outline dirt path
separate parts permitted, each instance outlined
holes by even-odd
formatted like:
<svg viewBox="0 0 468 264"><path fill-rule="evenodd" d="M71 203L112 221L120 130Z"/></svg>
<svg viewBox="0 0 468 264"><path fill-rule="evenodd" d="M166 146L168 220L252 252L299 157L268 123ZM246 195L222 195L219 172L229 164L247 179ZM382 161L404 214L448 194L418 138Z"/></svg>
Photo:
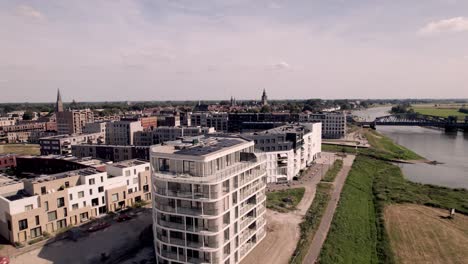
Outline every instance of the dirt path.
<svg viewBox="0 0 468 264"><path fill-rule="evenodd" d="M348 155L344 160L343 167L340 171L335 180L330 202L329 202L322 218L321 222L312 242L308 252L303 262L307 264L315 262L319 256L320 252L329 230L339 199L344 183L354 161L355 157L354 155Z"/></svg>
<svg viewBox="0 0 468 264"><path fill-rule="evenodd" d="M299 225L302 221L304 216L311 204L315 196L317 183L321 180L321 176L325 174L327 169L332 162L332 158L333 154L329 153L322 153L322 158L318 160L316 165L309 170L307 175L304 175L298 183L291 184L290 186L284 185L278 185L270 186L269 189L279 190L293 188L304 187L305 191L304 195L297 207L297 211L286 213L279 213L271 210L267 210L267 234L260 244L251 251L241 262L243 264L256 264L260 263L271 264L284 264L288 263L295 249L297 243L300 237L300 232Z"/></svg>

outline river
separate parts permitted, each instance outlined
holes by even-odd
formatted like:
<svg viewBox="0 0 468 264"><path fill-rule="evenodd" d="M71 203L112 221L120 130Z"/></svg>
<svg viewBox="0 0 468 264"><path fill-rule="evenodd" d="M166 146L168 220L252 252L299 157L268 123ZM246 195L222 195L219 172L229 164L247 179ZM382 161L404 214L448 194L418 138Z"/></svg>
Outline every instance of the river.
<svg viewBox="0 0 468 264"><path fill-rule="evenodd" d="M420 155L430 160L434 160L444 163L439 165L419 164L399 164L405 176L411 181L455 188L464 188L468 189L468 134L460 132L456 133L448 134L441 130L429 128L415 127L377 126L377 130L383 134L391 138L397 143L406 147L414 151ZM373 120L377 117L387 115L391 107L378 107L360 111L354 111L353 114L368 120Z"/></svg>

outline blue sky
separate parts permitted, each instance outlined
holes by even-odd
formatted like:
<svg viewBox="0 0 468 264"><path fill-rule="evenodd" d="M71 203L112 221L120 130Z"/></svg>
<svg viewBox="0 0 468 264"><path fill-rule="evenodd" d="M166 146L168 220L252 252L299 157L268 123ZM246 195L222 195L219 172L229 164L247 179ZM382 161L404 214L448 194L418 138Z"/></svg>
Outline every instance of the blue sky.
<svg viewBox="0 0 468 264"><path fill-rule="evenodd" d="M468 0L357 0L249 1L245 0L137 1L59 1L10 1L0 0L0 102L35 101L53 101L57 88L61 89L65 101L128 100L178 100L227 99L234 96L240 99L255 99L266 88L270 98L403 98L412 97L435 98L468 98Z"/></svg>

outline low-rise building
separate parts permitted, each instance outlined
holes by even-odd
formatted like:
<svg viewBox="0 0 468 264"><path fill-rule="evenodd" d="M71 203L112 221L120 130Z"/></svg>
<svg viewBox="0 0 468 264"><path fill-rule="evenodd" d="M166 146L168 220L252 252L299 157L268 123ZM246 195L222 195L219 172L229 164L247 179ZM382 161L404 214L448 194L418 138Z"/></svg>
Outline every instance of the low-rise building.
<svg viewBox="0 0 468 264"><path fill-rule="evenodd" d="M182 137L190 137L209 134L214 133L215 129L211 127L158 127L150 131L139 131L134 134L134 144L138 146L148 146L156 144L159 144L163 142L172 141Z"/></svg>
<svg viewBox="0 0 468 264"><path fill-rule="evenodd" d="M109 160L115 162L131 159L136 159L149 160L149 146L137 146L109 145L87 144L81 144L79 145L72 145L72 155L78 157L91 157L105 160Z"/></svg>
<svg viewBox="0 0 468 264"><path fill-rule="evenodd" d="M16 154L0 154L0 170L16 167Z"/></svg>
<svg viewBox="0 0 468 264"><path fill-rule="evenodd" d="M97 144L104 143L104 136L105 134L101 132L86 134L66 135L61 135L46 137L39 139L40 149L41 155L48 155L52 154L61 155L67 155L72 153L70 146L84 143L91 144Z"/></svg>
<svg viewBox="0 0 468 264"><path fill-rule="evenodd" d="M302 170L309 166L320 156L321 148L321 123L302 123L300 124L291 124L255 133L243 134L243 136L254 141L256 149L265 153L266 157L267 182L279 182L292 181L295 176Z"/></svg>
<svg viewBox="0 0 468 264"><path fill-rule="evenodd" d="M302 114L299 117L299 122L318 122L322 123L322 138L327 139L337 139L342 138L346 135L347 121L345 112L331 112L329 113Z"/></svg>
<svg viewBox="0 0 468 264"><path fill-rule="evenodd" d="M78 170L45 176L41 175L21 182L15 179L4 179L3 184L0 178L0 234L12 243L23 243L43 236L44 232L53 233L68 227L82 224L94 217L99 217L110 211L117 211L127 206L131 206L137 202L151 199L149 163L137 160L109 165L107 173L90 167Z"/></svg>

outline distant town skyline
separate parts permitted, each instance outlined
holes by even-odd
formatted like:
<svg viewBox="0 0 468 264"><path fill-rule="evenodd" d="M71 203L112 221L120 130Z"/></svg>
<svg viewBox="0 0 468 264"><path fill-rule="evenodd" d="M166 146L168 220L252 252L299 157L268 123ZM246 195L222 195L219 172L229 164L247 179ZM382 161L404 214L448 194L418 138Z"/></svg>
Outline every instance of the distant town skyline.
<svg viewBox="0 0 468 264"><path fill-rule="evenodd" d="M77 101L142 101L229 100L232 96L239 100L260 100L263 89L267 91L269 100L322 98L327 99L360 98L468 98L468 1L455 0L379 1L362 0L352 1L331 0L312 1L246 0L168 1L40 1L36 0L16 1L0 1L0 23L9 26L0 27L0 102L54 102L57 89L61 90L64 102Z"/></svg>

